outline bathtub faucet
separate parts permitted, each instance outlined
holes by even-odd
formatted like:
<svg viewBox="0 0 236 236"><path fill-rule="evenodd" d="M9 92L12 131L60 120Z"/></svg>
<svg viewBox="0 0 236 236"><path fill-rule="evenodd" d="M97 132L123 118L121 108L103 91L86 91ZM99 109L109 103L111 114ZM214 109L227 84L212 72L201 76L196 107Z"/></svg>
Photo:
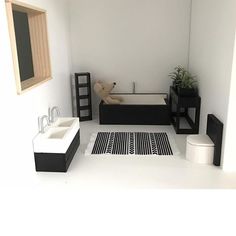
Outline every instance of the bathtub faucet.
<svg viewBox="0 0 236 236"><path fill-rule="evenodd" d="M137 93L136 92L136 84L137 83L133 82L133 94Z"/></svg>

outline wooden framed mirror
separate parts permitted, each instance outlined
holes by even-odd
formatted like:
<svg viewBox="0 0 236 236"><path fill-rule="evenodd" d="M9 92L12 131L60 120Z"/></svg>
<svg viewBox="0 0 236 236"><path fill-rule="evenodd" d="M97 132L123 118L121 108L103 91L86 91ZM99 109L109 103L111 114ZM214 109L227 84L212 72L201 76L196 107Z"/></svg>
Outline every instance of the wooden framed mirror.
<svg viewBox="0 0 236 236"><path fill-rule="evenodd" d="M16 83L17 93L20 94L51 79L51 69L49 49L47 28L46 11L42 9L23 3L13 0L6 0L6 5L8 20L13 59Z"/></svg>

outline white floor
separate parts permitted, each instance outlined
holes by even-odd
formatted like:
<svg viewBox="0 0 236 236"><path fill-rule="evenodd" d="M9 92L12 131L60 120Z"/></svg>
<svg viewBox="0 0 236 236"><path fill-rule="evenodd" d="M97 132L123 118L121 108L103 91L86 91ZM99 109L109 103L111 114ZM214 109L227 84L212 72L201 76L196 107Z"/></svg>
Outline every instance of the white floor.
<svg viewBox="0 0 236 236"><path fill-rule="evenodd" d="M58 186L62 185L80 189L135 189L146 188L150 189L169 188L178 188L182 189L189 188L196 188L200 189L211 188L236 188L236 173L224 173L221 169L214 166L195 164L185 160L185 147L186 135L176 135L172 126L100 126L96 120L89 122L81 122L81 145L74 158L67 173L37 173L38 185L43 186ZM91 134L100 131L142 131L159 132L163 131L172 134L180 151L180 155L174 157L129 157L125 156L119 157L108 157L102 156L98 157L88 156L84 155L87 145L90 139Z"/></svg>

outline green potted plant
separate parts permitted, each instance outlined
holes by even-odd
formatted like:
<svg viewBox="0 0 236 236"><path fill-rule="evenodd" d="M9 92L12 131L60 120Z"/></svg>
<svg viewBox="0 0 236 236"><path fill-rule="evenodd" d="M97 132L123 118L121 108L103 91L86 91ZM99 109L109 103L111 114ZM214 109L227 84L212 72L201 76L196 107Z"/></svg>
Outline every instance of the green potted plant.
<svg viewBox="0 0 236 236"><path fill-rule="evenodd" d="M197 82L195 79L196 76L192 76L191 73L182 67L180 66L176 67L175 66L175 71L169 74L170 78L173 80L173 84L172 84L179 96L196 96L197 94L197 88L196 84Z"/></svg>
<svg viewBox="0 0 236 236"><path fill-rule="evenodd" d="M185 69L180 66L178 66L174 68L175 71L169 74L169 76L173 81L172 85L175 90L176 90L176 92L178 87L181 82L182 76L182 71Z"/></svg>

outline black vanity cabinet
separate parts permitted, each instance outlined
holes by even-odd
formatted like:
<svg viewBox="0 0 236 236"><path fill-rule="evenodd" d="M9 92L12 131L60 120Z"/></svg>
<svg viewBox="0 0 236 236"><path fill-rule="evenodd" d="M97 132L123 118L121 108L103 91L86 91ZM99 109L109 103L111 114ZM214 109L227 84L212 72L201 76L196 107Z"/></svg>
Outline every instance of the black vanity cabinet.
<svg viewBox="0 0 236 236"><path fill-rule="evenodd" d="M78 130L73 140L65 153L44 153L34 152L35 163L35 167L37 172L67 172L68 169L79 146L80 144L80 130Z"/></svg>

